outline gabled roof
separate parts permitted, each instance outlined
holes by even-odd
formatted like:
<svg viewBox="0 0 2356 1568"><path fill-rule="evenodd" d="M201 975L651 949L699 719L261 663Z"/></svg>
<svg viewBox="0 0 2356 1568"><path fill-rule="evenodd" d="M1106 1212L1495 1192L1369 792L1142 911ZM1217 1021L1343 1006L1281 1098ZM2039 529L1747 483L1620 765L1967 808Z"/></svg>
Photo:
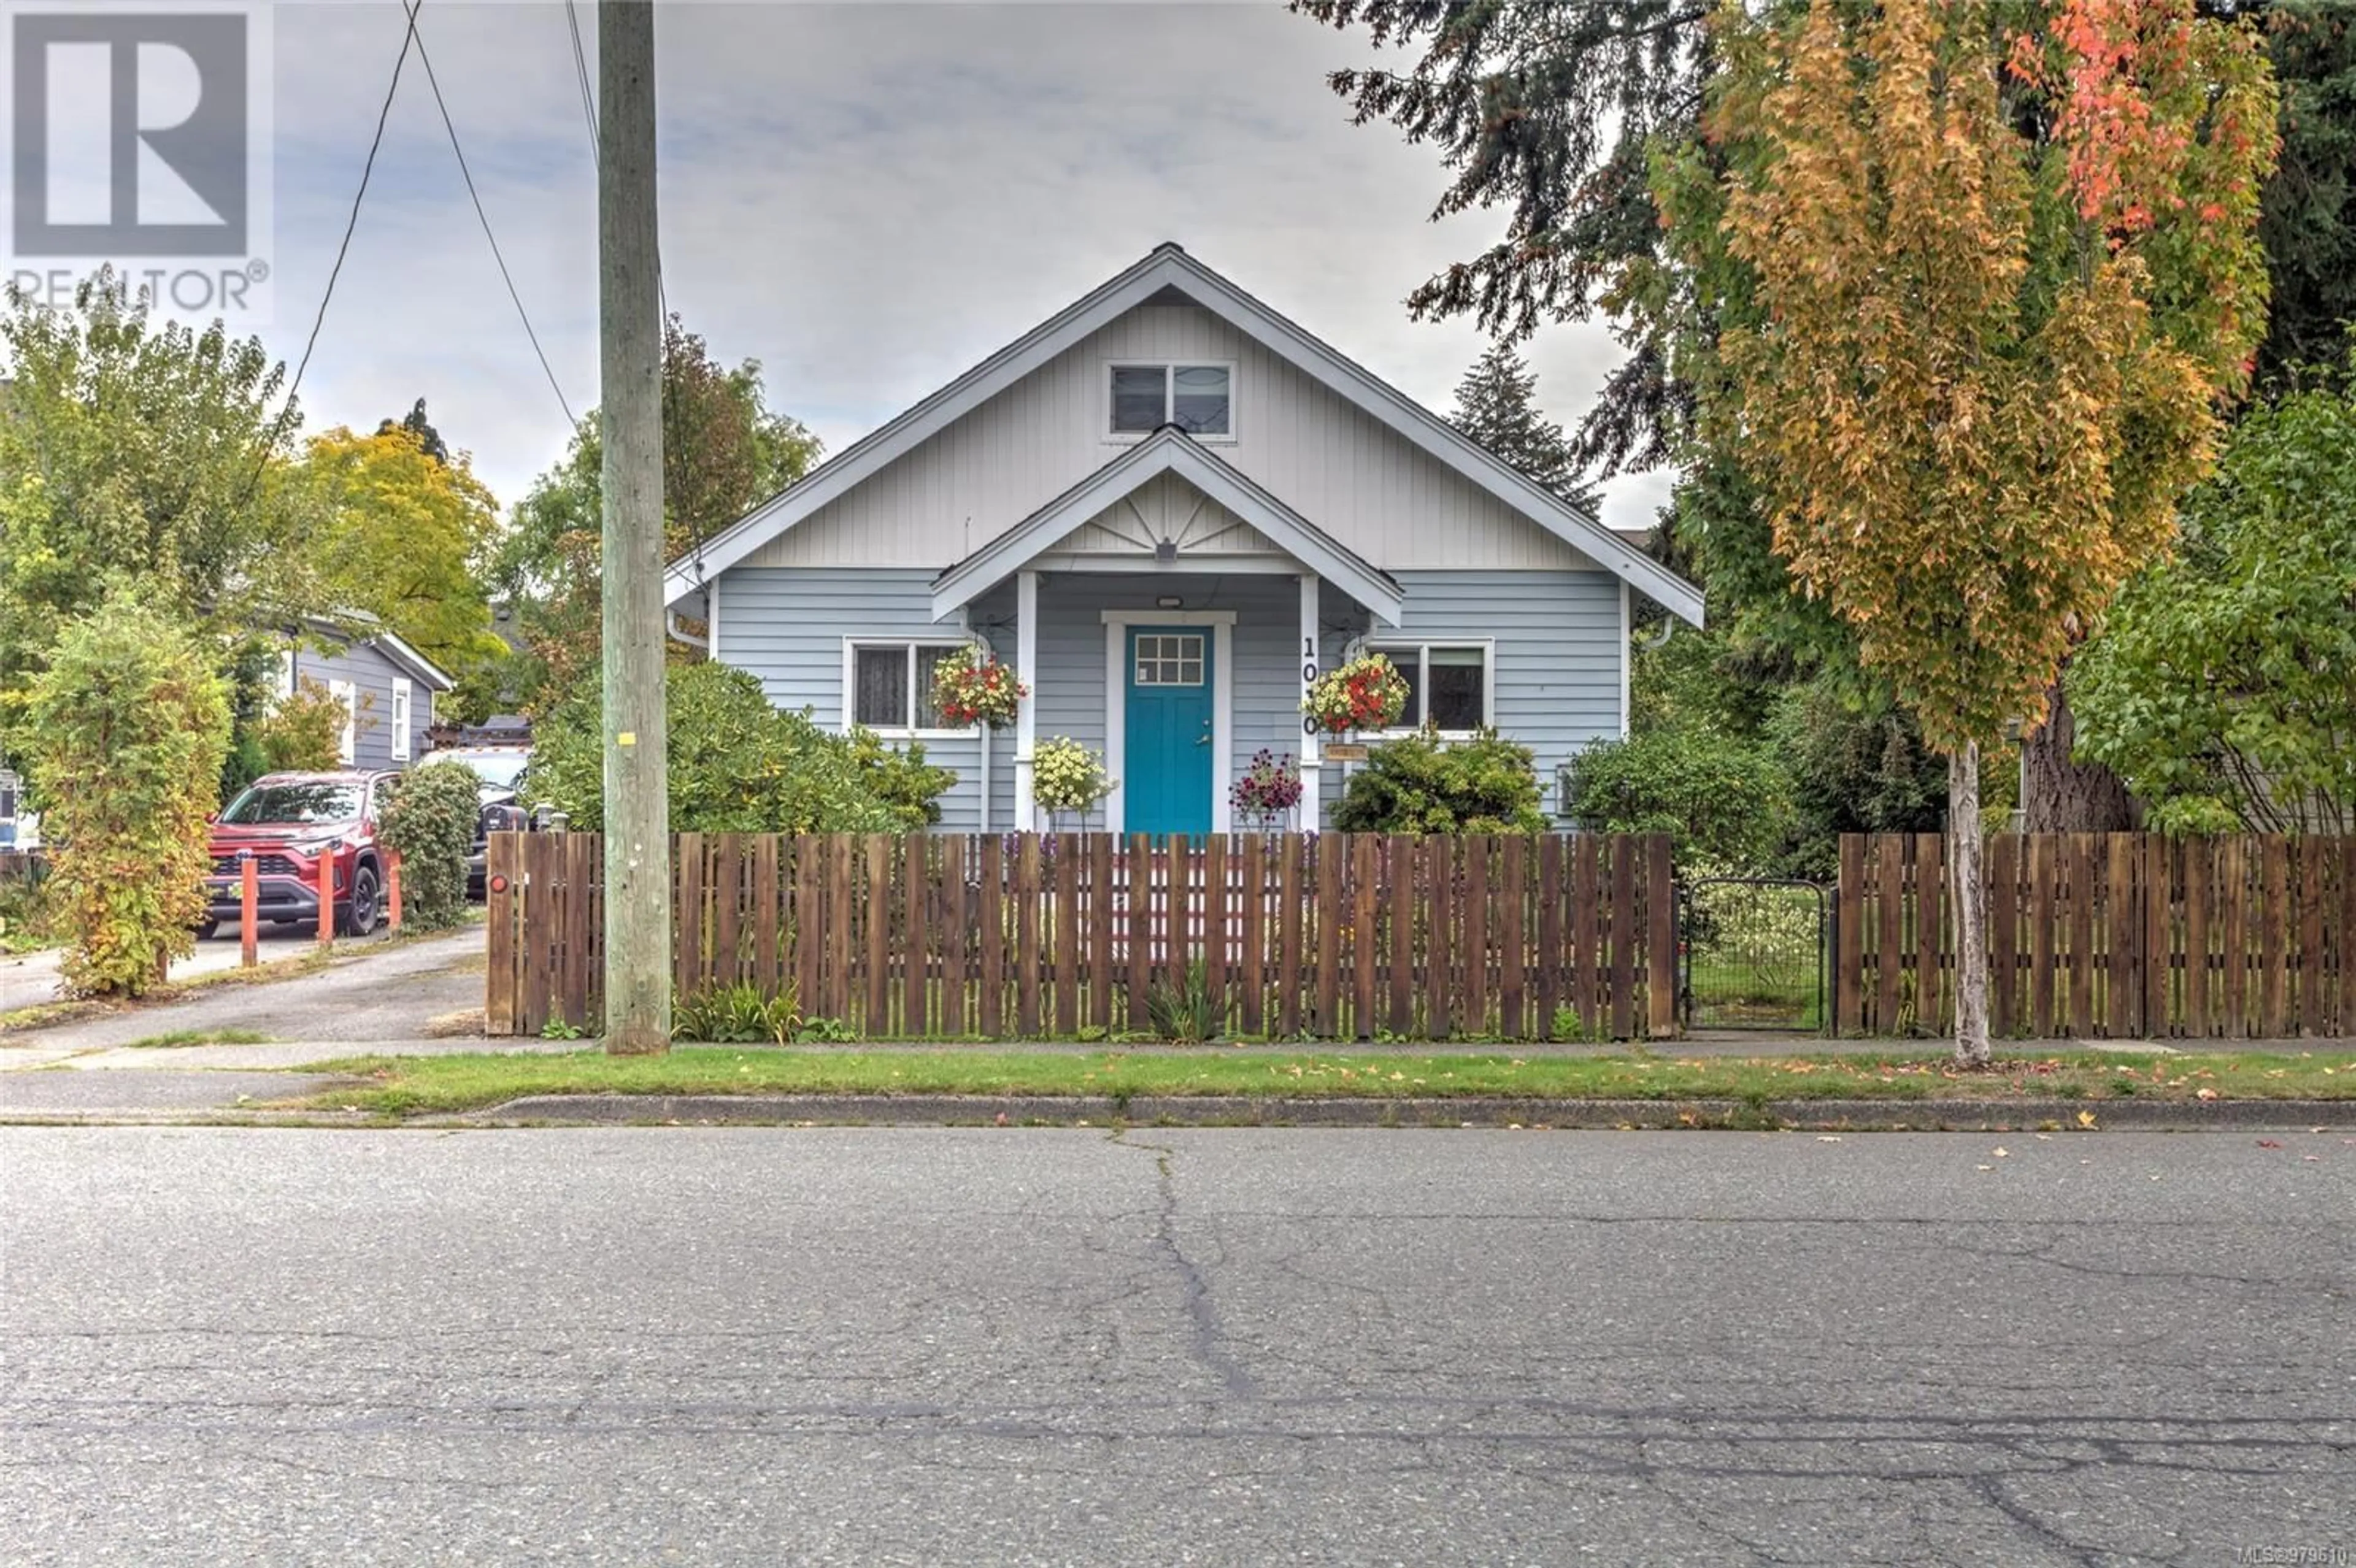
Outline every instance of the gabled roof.
<svg viewBox="0 0 2356 1568"><path fill-rule="evenodd" d="M387 627L375 615L364 611L345 608L329 616L305 616L305 624L315 632L352 646L373 646L397 667L435 692L447 692L455 688L455 679Z"/></svg>
<svg viewBox="0 0 2356 1568"><path fill-rule="evenodd" d="M1162 473L1172 472L1268 536L1293 558L1344 591L1391 625L1398 624L1406 596L1397 581L1363 560L1173 424L1164 426L934 580L933 614L943 620L978 594L1046 551L1073 529Z"/></svg>
<svg viewBox="0 0 2356 1568"><path fill-rule="evenodd" d="M1696 626L1704 621L1701 592L1604 527L1591 511L1545 490L1416 402L1173 245L1169 242L907 411L842 451L668 570L664 595L671 605L701 591L705 580L744 559L983 402L1123 315L1169 289L1205 307L1415 445L1499 498Z"/></svg>

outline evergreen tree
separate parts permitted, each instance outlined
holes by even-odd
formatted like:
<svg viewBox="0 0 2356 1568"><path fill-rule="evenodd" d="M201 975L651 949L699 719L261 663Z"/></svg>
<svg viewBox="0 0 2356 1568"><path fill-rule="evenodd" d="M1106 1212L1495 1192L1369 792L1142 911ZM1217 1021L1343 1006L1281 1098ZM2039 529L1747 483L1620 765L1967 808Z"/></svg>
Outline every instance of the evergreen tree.
<svg viewBox="0 0 2356 1568"><path fill-rule="evenodd" d="M398 421L388 418L380 421L376 433L380 436L402 431L413 437L420 451L437 464L446 467L450 460L450 453L445 443L427 416L426 400L421 397L416 400L409 413Z"/></svg>
<svg viewBox="0 0 2356 1568"><path fill-rule="evenodd" d="M1485 350L1459 383L1450 423L1544 488L1581 505L1593 507L1593 493L1582 484L1570 441L1560 424L1542 414L1537 404L1535 375L1512 346L1497 342Z"/></svg>
<svg viewBox="0 0 2356 1568"><path fill-rule="evenodd" d="M1408 71L1336 69L1326 80L1362 123L1387 120L1411 142L1434 144L1452 177L1436 205L1434 219L1486 207L1507 210L1505 232L1494 245L1428 279L1408 297L1417 320L1470 315L1491 335L1515 343L1545 323L1589 318L1632 263L1661 257L1664 237L1646 174L1653 141L1695 141L1712 61L1706 0L1580 0L1580 4L1446 3L1442 0L1291 0L1292 9L1338 29L1365 28L1378 44L1422 53ZM1666 340L1655 335L1631 338L1632 357L1612 374L1573 440L1576 463L1606 475L1668 464L1692 407L1691 390L1669 374Z"/></svg>

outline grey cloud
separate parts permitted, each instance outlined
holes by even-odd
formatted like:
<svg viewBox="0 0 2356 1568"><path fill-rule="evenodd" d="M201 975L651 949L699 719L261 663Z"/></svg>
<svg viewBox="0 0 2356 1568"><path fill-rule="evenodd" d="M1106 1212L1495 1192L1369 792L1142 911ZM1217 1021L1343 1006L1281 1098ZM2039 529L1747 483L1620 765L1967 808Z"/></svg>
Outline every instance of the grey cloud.
<svg viewBox="0 0 2356 1568"><path fill-rule="evenodd" d="M1469 324L1411 324L1399 302L1422 277L1489 240L1498 220L1482 213L1428 222L1441 177L1430 154L1378 127L1352 128L1323 73L1372 58L1366 44L1268 6L667 5L659 9L665 267L670 302L723 357L763 359L776 406L804 418L838 449L1165 239L1173 239L1421 400L1441 409L1482 342ZM560 454L567 433L477 227L422 74L412 62L305 398L310 426L370 423L420 395L505 501ZM561 6L432 5L421 22L494 225L560 382L577 411L595 403L594 190L584 127ZM402 27L397 5L282 5L278 14L279 303L272 346L291 356L317 299ZM1552 328L1533 353L1552 411L1575 421L1618 354L1601 325ZM1648 522L1664 485L1640 477L1614 486L1608 516L1622 527Z"/></svg>

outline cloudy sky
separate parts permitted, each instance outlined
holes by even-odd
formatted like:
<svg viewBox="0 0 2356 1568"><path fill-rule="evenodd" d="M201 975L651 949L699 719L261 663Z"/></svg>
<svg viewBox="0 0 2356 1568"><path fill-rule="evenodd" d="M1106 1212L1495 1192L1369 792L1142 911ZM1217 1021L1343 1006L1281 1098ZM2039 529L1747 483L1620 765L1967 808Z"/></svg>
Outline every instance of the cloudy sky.
<svg viewBox="0 0 2356 1568"><path fill-rule="evenodd" d="M1436 410L1483 344L1469 324L1412 324L1399 302L1422 277L1494 237L1494 214L1428 221L1442 171L1386 125L1354 128L1323 73L1376 58L1364 37L1325 30L1275 4L663 4L658 13L661 224L669 302L724 359L759 358L774 407L806 421L837 451L1169 238ZM413 58L403 73L373 181L303 390L306 428L369 424L424 396L438 426L506 502L560 454L568 431L479 231L424 76ZM479 5L427 0L419 24L490 219L564 397L577 412L596 403L594 168L563 5L544 0ZM293 359L325 283L403 30L398 5L290 0L275 12L276 293L270 347ZM1601 326L1552 327L1531 348L1544 401L1568 425L1582 413L1616 351ZM1658 476L1619 480L1607 498L1606 521L1642 526L1666 492ZM580 7L594 74L594 5Z"/></svg>

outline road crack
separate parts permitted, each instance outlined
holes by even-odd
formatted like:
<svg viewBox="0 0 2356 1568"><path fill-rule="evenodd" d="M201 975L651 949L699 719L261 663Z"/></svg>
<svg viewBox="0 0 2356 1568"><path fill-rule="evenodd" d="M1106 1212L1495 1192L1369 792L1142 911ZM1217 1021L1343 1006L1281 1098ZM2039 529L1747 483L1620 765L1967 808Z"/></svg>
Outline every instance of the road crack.
<svg viewBox="0 0 2356 1568"><path fill-rule="evenodd" d="M1154 1229L1149 1240L1156 1255L1177 1275L1191 1333L1191 1347L1196 1361L1218 1379L1230 1398L1256 1401L1260 1396L1254 1379L1231 1352L1205 1269L1187 1254L1177 1237L1177 1200L1174 1185L1174 1147L1131 1141L1123 1128L1108 1140L1120 1147L1155 1155L1158 1193Z"/></svg>

